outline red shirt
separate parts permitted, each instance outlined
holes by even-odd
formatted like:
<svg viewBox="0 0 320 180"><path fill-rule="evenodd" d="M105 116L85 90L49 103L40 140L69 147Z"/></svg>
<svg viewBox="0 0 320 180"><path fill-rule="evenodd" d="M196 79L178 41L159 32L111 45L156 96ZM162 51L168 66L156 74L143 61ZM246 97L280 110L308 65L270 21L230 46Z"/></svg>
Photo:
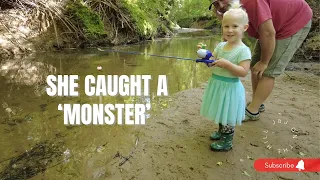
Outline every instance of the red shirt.
<svg viewBox="0 0 320 180"><path fill-rule="evenodd" d="M255 38L259 39L258 29L260 25L268 19L272 19L273 23L276 33L276 39L284 39L289 37L295 34L301 29L311 20L312 16L312 11L308 4L303 0L240 0L243 6L248 14L249 18L249 25L248 32L249 36L255 37Z"/></svg>

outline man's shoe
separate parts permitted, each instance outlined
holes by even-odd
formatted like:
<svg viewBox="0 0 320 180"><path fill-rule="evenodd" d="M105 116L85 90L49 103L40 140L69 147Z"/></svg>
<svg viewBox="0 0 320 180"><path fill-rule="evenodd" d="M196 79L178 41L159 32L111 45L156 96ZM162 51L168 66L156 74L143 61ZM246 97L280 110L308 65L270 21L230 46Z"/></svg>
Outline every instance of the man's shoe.
<svg viewBox="0 0 320 180"><path fill-rule="evenodd" d="M260 113L259 112L256 114L251 113L251 112L246 109L245 112L245 120L244 118L243 122L246 121L256 121L260 119Z"/></svg>
<svg viewBox="0 0 320 180"><path fill-rule="evenodd" d="M227 134L223 133L221 133L221 139L217 142L212 143L210 146L211 150L216 151L227 151L231 150L233 146L232 142L234 133Z"/></svg>
<svg viewBox="0 0 320 180"><path fill-rule="evenodd" d="M213 140L219 140L221 137L222 124L219 124L219 128L218 131L214 132L210 135L210 139Z"/></svg>
<svg viewBox="0 0 320 180"><path fill-rule="evenodd" d="M263 104L261 104L259 108L259 112L264 112L265 110L265 105Z"/></svg>
<svg viewBox="0 0 320 180"><path fill-rule="evenodd" d="M265 105L263 104L261 104L258 111L260 112L264 112L265 110ZM251 102L248 102L246 106L247 107Z"/></svg>

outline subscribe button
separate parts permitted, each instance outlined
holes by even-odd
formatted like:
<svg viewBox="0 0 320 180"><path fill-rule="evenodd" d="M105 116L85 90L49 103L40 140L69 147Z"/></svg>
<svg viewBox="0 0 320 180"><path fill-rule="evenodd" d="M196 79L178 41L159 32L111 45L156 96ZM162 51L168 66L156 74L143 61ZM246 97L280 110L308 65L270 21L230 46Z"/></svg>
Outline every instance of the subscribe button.
<svg viewBox="0 0 320 180"><path fill-rule="evenodd" d="M255 170L261 172L320 172L320 158L312 158L308 159L259 159L255 161L254 166Z"/></svg>

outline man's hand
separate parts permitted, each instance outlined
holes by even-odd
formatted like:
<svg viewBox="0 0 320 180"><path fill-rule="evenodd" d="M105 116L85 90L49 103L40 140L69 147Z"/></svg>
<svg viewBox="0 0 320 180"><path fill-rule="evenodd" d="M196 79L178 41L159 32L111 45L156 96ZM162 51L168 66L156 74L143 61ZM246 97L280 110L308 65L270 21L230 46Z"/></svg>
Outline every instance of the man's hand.
<svg viewBox="0 0 320 180"><path fill-rule="evenodd" d="M263 74L265 70L268 66L269 65L261 61L260 61L258 62L254 65L252 69L252 73L257 76L258 76L259 79L261 79Z"/></svg>

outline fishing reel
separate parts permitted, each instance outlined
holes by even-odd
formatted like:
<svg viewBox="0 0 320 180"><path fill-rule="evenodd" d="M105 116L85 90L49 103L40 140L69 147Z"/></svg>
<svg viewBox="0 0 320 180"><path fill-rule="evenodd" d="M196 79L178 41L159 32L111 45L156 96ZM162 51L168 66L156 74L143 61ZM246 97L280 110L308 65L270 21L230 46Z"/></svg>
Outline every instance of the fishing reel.
<svg viewBox="0 0 320 180"><path fill-rule="evenodd" d="M211 63L215 62L213 61L215 60L211 60L209 59L213 56L211 52L210 51L205 49L206 47L206 45L202 43L200 43L196 46L198 47L197 53L198 57L202 58L201 59L197 59L196 62L202 62L206 63L208 67L211 67Z"/></svg>

